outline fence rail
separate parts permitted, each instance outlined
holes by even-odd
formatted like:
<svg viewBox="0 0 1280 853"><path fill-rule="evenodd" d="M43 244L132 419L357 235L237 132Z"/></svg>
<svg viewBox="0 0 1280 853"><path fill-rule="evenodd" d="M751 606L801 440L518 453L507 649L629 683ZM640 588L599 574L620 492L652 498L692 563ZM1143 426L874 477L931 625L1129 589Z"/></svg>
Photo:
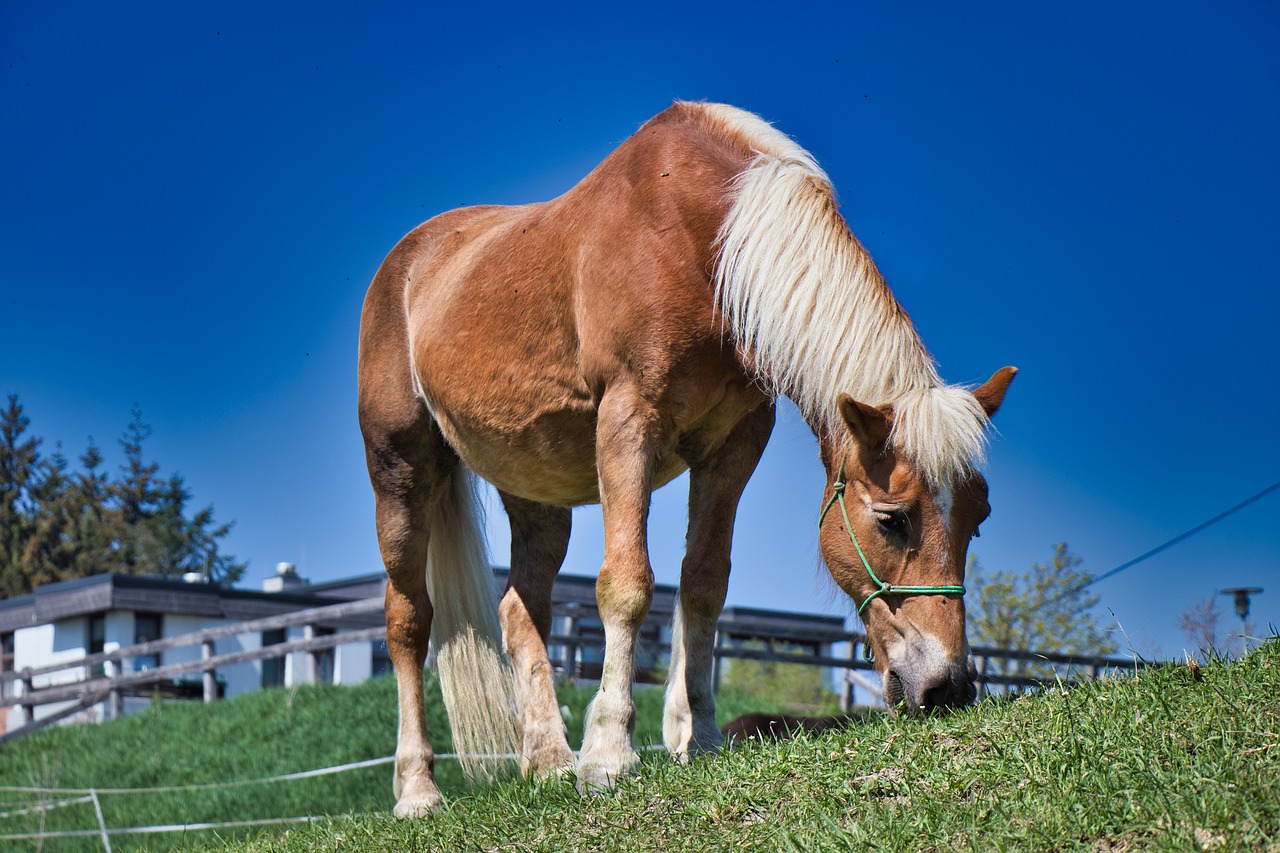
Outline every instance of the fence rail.
<svg viewBox="0 0 1280 853"><path fill-rule="evenodd" d="M314 653L343 645L385 641L385 625L347 628L316 636L313 627L351 621L382 612L383 598L376 597L218 626L94 654L55 664L0 674L0 708L21 706L29 723L0 736L0 745L107 699L110 713L118 713L124 692L153 686L199 672L203 677L203 701L210 702L218 697L216 674L219 668L298 653L308 653L309 681L318 670ZM853 683L874 686L856 672L875 668L865 656L866 638L863 633L814 626L813 630L739 619L721 621L714 650L717 679L723 659L733 659L812 665L846 671L844 705L851 703ZM990 671L992 661L1017 661L1071 668L1095 677L1105 672L1135 667L1135 660L977 647L971 649L977 666L980 690L992 685L1027 687L1043 683L1035 677ZM547 645L560 651L551 662L564 677L583 676L583 651L603 649L603 636L580 633L581 620L598 618L594 606L575 603L555 606L553 616L568 620L569 631L551 634ZM217 640L302 625L306 630L304 639L216 655L213 647ZM130 672L122 672L126 660L194 646L201 648L201 658ZM75 670L83 674L80 679L36 688L34 679ZM670 642L647 642L654 658L669 659ZM69 702L73 704L35 720L34 708L42 705ZM840 646L848 647L845 655L819 652ZM661 620L670 614L651 613L650 620ZM114 671L96 676L98 666Z"/></svg>

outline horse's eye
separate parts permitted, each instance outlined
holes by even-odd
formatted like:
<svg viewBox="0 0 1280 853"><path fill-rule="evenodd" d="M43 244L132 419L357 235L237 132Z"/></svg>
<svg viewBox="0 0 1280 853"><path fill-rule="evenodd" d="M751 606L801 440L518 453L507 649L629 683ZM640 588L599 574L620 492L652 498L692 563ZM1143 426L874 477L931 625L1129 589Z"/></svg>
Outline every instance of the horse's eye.
<svg viewBox="0 0 1280 853"><path fill-rule="evenodd" d="M906 512L902 510L885 511L881 510L873 510L873 516L884 535L900 538L906 538L910 530L910 521Z"/></svg>

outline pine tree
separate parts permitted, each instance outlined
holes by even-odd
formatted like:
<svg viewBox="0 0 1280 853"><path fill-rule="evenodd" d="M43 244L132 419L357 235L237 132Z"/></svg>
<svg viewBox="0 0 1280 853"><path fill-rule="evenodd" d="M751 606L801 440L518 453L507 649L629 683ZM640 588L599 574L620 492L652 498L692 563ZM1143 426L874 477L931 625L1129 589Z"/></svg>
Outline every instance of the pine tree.
<svg viewBox="0 0 1280 853"><path fill-rule="evenodd" d="M158 567L164 575L164 563L159 560L158 525L152 521L160 509L165 482L159 477L159 464L145 462L142 443L151 435L151 428L143 422L141 410L135 406L132 411L132 420L119 440L125 460L120 469L122 476L111 488L111 498L114 506L112 535L118 544L116 563L112 570L127 574L142 574L155 573Z"/></svg>
<svg viewBox="0 0 1280 853"><path fill-rule="evenodd" d="M213 581L231 585L243 575L247 565L219 552L218 542L228 534L232 525L215 523L212 506L187 515L191 495L180 475L161 476L159 464L147 460L142 447L151 432L137 407L120 443L125 456L116 480L103 471L104 457L93 441L79 458L81 470L72 472L60 448L46 458L39 453L40 438L24 437L30 422L14 394L0 417L0 598L23 594L43 584L108 572L170 577L193 571L203 573Z"/></svg>
<svg viewBox="0 0 1280 853"><path fill-rule="evenodd" d="M110 515L108 479L99 469L103 459L93 442L80 458L84 471L69 475L67 462L60 449L48 459L41 462L39 476L32 478L27 490L31 497L30 513L35 526L28 536L22 557L22 569L28 585L33 588L48 583L112 571L116 565L106 520Z"/></svg>
<svg viewBox="0 0 1280 853"><path fill-rule="evenodd" d="M33 529L27 492L28 487L40 462L38 438L22 438L29 424L16 395L9 395L8 405L0 415L0 597L9 597L29 591L30 587L25 578L22 566L22 556Z"/></svg>
<svg viewBox="0 0 1280 853"><path fill-rule="evenodd" d="M21 557L21 568L26 584L31 588L76 577L69 570L75 545L72 535L71 513L66 504L67 479L66 475L67 461L59 448L51 457L40 460L34 475L28 481L26 489L29 501L30 528Z"/></svg>
<svg viewBox="0 0 1280 853"><path fill-rule="evenodd" d="M102 469L104 458L91 437L88 447L80 457L82 471L74 476L68 489L67 501L72 517L72 534L77 546L71 570L74 577L82 577L109 570L115 563L118 544L110 534L112 509L109 505L111 489L109 477Z"/></svg>

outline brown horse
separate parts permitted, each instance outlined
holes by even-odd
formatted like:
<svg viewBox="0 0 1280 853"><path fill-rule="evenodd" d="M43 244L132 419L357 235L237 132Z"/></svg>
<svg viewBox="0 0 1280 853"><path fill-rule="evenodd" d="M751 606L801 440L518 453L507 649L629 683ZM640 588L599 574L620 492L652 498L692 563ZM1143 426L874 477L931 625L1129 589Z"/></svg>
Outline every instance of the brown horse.
<svg viewBox="0 0 1280 853"><path fill-rule="evenodd" d="M387 643L398 681L400 717L395 776L398 816L422 815L440 804L424 720L422 675L430 634L458 752L518 750L524 772L549 773L576 768L556 703L546 645L551 623L551 586L567 550L572 505L601 503L606 547L596 591L607 644L599 691L589 710L577 772L580 788L606 787L634 767L632 679L636 634L650 604L653 584L645 533L651 490L690 470L689 520L664 717L664 741L677 757L720 747L710 680L714 627L725 598L736 504L772 432L775 394L794 400L819 439L828 484L818 544L834 578L857 602L891 701L915 709L966 703L974 696L961 593L967 541L988 512L985 481L976 471L988 425L1015 372L1006 367L974 392L942 383L911 322L838 212L831 184L808 153L753 114L717 104L677 103L645 124L575 187L554 201L517 207L475 206L441 214L410 232L388 256L367 292L360 335L359 415L376 503L377 534L389 579L386 595ZM475 506L472 471L496 486L513 527L510 580L497 612Z"/></svg>

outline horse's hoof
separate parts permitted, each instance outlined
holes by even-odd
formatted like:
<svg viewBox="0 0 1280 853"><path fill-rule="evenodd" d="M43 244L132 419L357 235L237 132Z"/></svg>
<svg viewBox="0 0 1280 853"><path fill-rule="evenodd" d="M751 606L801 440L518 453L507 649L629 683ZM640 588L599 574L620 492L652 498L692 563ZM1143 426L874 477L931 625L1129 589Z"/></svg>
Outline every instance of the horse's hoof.
<svg viewBox="0 0 1280 853"><path fill-rule="evenodd" d="M443 798L438 791L432 790L417 796L406 795L401 797L394 808L393 813L396 819L412 819L423 818L440 809L443 805Z"/></svg>
<svg viewBox="0 0 1280 853"><path fill-rule="evenodd" d="M579 762L577 770L577 790L583 795L603 793L613 789L620 778L627 775L634 775L639 762L639 757L633 750L614 756L603 756L583 757Z"/></svg>
<svg viewBox="0 0 1280 853"><path fill-rule="evenodd" d="M700 725L691 732L677 732L665 742L667 750L678 763L687 764L692 757L703 754L720 752L725 744L725 739L721 731L713 725Z"/></svg>
<svg viewBox="0 0 1280 853"><path fill-rule="evenodd" d="M572 751L565 746L554 748L546 749L524 756L521 763L521 770L524 775L542 779L561 776L574 771L576 760Z"/></svg>

